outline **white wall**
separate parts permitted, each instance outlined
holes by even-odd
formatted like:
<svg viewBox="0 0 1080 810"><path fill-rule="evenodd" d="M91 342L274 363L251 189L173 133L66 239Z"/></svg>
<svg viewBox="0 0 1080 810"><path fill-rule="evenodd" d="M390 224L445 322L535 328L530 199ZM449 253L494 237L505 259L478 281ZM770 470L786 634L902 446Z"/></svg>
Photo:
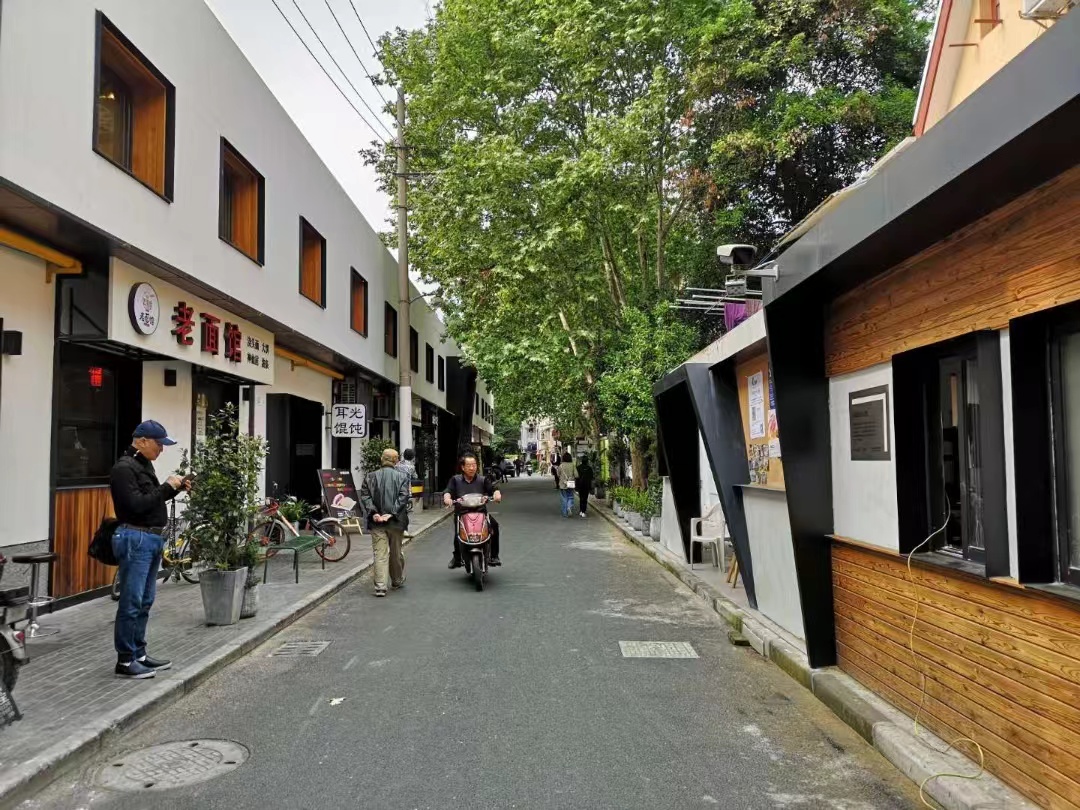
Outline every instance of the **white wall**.
<svg viewBox="0 0 1080 810"><path fill-rule="evenodd" d="M894 414L891 362L830 379L829 392L834 528L836 534L880 547L895 550L899 549L895 457L893 451L888 461L852 461L850 444L849 393L882 385L889 385L889 448L895 447Z"/></svg>
<svg viewBox="0 0 1080 810"><path fill-rule="evenodd" d="M786 496L784 491L744 487L742 492L753 570L755 590L759 611L799 638L805 639Z"/></svg>
<svg viewBox="0 0 1080 810"><path fill-rule="evenodd" d="M664 476L663 482L662 504L661 511L661 544L670 551L676 554L681 559L685 559L686 553L684 547L672 490L669 477Z"/></svg>
<svg viewBox="0 0 1080 810"><path fill-rule="evenodd" d="M0 246L0 315L4 320L4 330L23 332L22 356L1 356L3 375L0 408L0 527L0 547L46 540L49 536L50 498L49 494L52 418L55 286L46 282L45 262Z"/></svg>
<svg viewBox="0 0 1080 810"><path fill-rule="evenodd" d="M1016 517L1015 464L1013 442L1013 424L1010 335L1007 329L1000 332L1002 386L1006 490L1007 525L1009 549L1010 575L1014 578L1019 579L1018 556L1018 547Z"/></svg>
<svg viewBox="0 0 1080 810"><path fill-rule="evenodd" d="M184 450L191 453L192 441L192 368L190 364L177 361L149 361L143 363L142 420L156 420L164 425L177 444L166 449L154 464L158 479L163 481L179 467ZM164 372L168 368L176 371L176 387L164 386Z"/></svg>
<svg viewBox="0 0 1080 810"><path fill-rule="evenodd" d="M198 0L5 0L0 21L0 175L78 217L369 369L396 380L398 362L383 350L384 301L397 302L396 262L206 5ZM100 9L176 88L174 198L168 203L92 150L95 41L95 10ZM265 264L261 267L218 238L220 138L224 136L266 179ZM308 220L327 241L326 309L322 309L298 294L299 216ZM365 338L349 329L350 267L369 281L369 336ZM42 59L43 42L48 44L49 59Z"/></svg>
<svg viewBox="0 0 1080 810"><path fill-rule="evenodd" d="M699 465L700 487L700 503L701 515L707 515L713 506L721 502L717 486L707 454L703 438L699 432Z"/></svg>

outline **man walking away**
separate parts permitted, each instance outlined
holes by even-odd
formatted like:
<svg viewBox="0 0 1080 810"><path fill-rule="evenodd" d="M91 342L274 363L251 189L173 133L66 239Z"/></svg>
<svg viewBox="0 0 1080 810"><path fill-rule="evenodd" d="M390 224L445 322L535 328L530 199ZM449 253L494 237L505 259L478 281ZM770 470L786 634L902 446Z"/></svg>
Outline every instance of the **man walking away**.
<svg viewBox="0 0 1080 810"><path fill-rule="evenodd" d="M570 517L573 509L574 491L576 487L577 469L569 453L564 451L561 462L556 471L556 479L562 501L562 517Z"/></svg>
<svg viewBox="0 0 1080 810"><path fill-rule="evenodd" d="M415 452L412 448L408 448L403 451L402 458L396 465L396 469L400 470L408 475L410 483L410 510L411 508L411 485L413 480L417 478L417 470L415 462ZM413 536L407 529L404 533L404 537L409 538Z"/></svg>
<svg viewBox="0 0 1080 810"><path fill-rule="evenodd" d="M586 456L582 456L577 468L576 488L578 492L580 508L580 517L585 519L587 512L587 506L593 483L594 474Z"/></svg>
<svg viewBox="0 0 1080 810"><path fill-rule="evenodd" d="M411 497L411 477L397 467L399 460L398 452L393 449L385 449L381 457L381 468L366 475L361 488L360 499L368 519L368 528L371 533L374 557L374 592L376 597L385 597L387 593L387 573L393 588L399 588L405 583L405 563L402 547L405 529L409 526L408 508Z"/></svg>
<svg viewBox="0 0 1080 810"><path fill-rule="evenodd" d="M118 525L112 539L112 547L119 566L120 593L114 627L114 642L118 658L115 670L116 676L132 679L146 679L171 666L171 661L151 658L147 653L146 635L149 613L155 599L157 578L163 551L163 530L167 523L166 502L173 499L181 489L190 489L190 481L173 475L163 485L158 482L153 464L165 447L175 444L161 423L146 420L135 428L131 445L115 464L110 473L110 488Z"/></svg>

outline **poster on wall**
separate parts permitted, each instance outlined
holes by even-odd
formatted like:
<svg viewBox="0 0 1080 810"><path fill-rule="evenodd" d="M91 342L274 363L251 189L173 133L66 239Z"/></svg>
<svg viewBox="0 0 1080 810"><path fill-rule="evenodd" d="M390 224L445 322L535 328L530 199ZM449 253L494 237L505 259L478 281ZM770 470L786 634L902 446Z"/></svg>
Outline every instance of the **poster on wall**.
<svg viewBox="0 0 1080 810"><path fill-rule="evenodd" d="M341 519L360 516L361 512L358 496L351 471L339 469L319 469L320 484L323 492L323 499L330 516Z"/></svg>
<svg viewBox="0 0 1080 810"><path fill-rule="evenodd" d="M890 460L888 397L888 386L879 386L849 393L849 417L851 461L877 461Z"/></svg>
<svg viewBox="0 0 1080 810"><path fill-rule="evenodd" d="M757 439L766 438L766 423L765 402L764 381L762 371L748 377L750 428L750 439Z"/></svg>
<svg viewBox="0 0 1080 810"><path fill-rule="evenodd" d="M780 458L781 454L780 441L779 443L777 418L775 409L768 410L767 427L768 450L770 458Z"/></svg>
<svg viewBox="0 0 1080 810"><path fill-rule="evenodd" d="M769 459L768 444L756 444L749 446L749 461L750 483L758 485L766 485L768 481Z"/></svg>

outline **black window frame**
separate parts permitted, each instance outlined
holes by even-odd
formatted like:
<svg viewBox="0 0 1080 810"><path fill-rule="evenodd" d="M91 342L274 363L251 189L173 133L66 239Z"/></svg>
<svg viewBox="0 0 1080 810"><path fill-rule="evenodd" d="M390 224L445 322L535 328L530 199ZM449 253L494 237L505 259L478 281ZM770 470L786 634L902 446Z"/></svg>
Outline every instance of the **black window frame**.
<svg viewBox="0 0 1080 810"><path fill-rule="evenodd" d="M219 238L231 247L261 267L265 265L265 178L255 168L225 137L220 137L219 169ZM226 158L230 155L240 163L255 177L257 185L257 234L256 255L252 255L236 244L232 231L233 221L231 199L227 199L226 183L228 174ZM324 288L325 286L325 255L324 257ZM325 254L325 239L323 249Z"/></svg>
<svg viewBox="0 0 1080 810"><path fill-rule="evenodd" d="M438 391L446 391L445 359L442 356L438 356Z"/></svg>
<svg viewBox="0 0 1080 810"><path fill-rule="evenodd" d="M353 332L367 338L370 330L369 313L370 309L369 302L370 287L367 280L352 266L350 270L349 306L350 310L349 314L350 328ZM363 315L364 331L357 330L355 327L355 286L358 280L364 289L364 311Z"/></svg>
<svg viewBox="0 0 1080 810"><path fill-rule="evenodd" d="M1069 487L1070 473L1067 446L1067 428L1065 422L1061 363L1062 337L1080 334L1080 312L1075 312L1072 308L1051 324L1048 335L1049 391L1051 434L1053 438L1054 520L1056 547L1053 552L1056 559L1055 572L1057 582L1080 587L1080 568L1071 568L1071 547L1073 540L1069 524ZM1080 545L1080 537L1076 537L1074 541ZM1079 469L1073 473L1080 474Z"/></svg>
<svg viewBox="0 0 1080 810"><path fill-rule="evenodd" d="M425 376L426 380L429 384L433 384L435 380L435 356L434 349L431 344L425 343Z"/></svg>
<svg viewBox="0 0 1080 810"><path fill-rule="evenodd" d="M420 369L419 350L419 334L417 330L410 326L409 343L409 354L410 370L414 373L419 374Z"/></svg>
<svg viewBox="0 0 1080 810"><path fill-rule="evenodd" d="M399 355L398 336L398 314L396 309L388 302L384 302L384 350L386 354L396 359ZM392 351L388 350L388 342L392 348Z"/></svg>
<svg viewBox="0 0 1080 810"><path fill-rule="evenodd" d="M986 576L1007 576L1009 572L1009 549L1005 483L1004 420L1001 368L1001 337L999 331L985 330L893 356L893 385L899 538L899 553L906 554L918 549L920 558ZM933 423L941 424L942 380L951 363L975 360L974 378L967 381L977 393L978 423L968 434L976 444L980 464L983 548L971 546L970 502L961 497L961 518L964 540L960 552L939 546L944 515L937 489L945 485L934 461L941 455L941 430L932 431ZM968 427L965 414L961 422L959 448L964 451L963 435Z"/></svg>
<svg viewBox="0 0 1080 810"><path fill-rule="evenodd" d="M327 298L326 292L327 278L327 242L324 236L305 217L299 216L299 236L298 291L302 298L320 308L325 310ZM320 253L320 300L311 299L303 290L306 231L310 231L318 240Z"/></svg>

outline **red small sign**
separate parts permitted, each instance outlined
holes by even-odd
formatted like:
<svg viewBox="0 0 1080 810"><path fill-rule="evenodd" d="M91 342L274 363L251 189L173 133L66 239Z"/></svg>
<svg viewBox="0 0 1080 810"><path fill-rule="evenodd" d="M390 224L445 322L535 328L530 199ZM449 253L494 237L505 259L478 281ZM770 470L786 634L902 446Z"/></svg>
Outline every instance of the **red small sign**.
<svg viewBox="0 0 1080 810"><path fill-rule="evenodd" d="M193 344L193 339L191 336L194 326L194 309L186 304L186 302L182 301L174 308L172 320L175 324L171 332L176 338L178 344L184 346L189 346Z"/></svg>
<svg viewBox="0 0 1080 810"><path fill-rule="evenodd" d="M89 367L88 371L89 375L89 383L92 388L101 388L103 383L103 367Z"/></svg>

